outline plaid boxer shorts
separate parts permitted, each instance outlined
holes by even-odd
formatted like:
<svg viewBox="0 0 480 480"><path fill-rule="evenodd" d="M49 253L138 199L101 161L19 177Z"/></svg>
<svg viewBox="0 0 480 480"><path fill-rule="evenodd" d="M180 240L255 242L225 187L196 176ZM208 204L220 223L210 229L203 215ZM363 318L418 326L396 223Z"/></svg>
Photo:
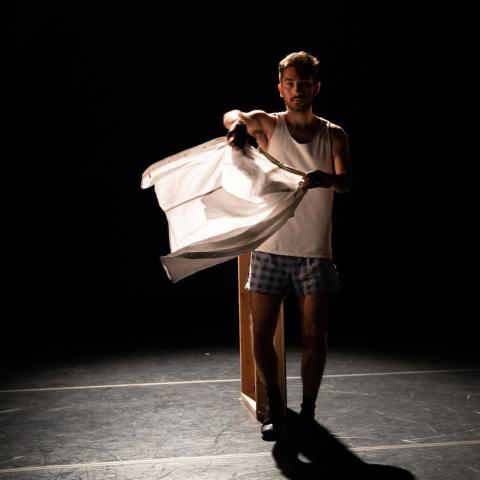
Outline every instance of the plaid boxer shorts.
<svg viewBox="0 0 480 480"><path fill-rule="evenodd" d="M333 293L340 289L340 282L336 266L331 259L324 258L302 257L279 255L256 251L252 252L248 281L244 287L248 290L261 293L276 294L286 296L293 286L296 295L303 296L324 292Z"/></svg>

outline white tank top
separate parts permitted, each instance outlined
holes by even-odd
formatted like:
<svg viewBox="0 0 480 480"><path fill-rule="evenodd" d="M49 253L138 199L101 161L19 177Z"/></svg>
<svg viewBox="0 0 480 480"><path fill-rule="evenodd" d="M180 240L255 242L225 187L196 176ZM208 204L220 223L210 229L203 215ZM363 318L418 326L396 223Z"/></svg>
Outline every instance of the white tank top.
<svg viewBox="0 0 480 480"><path fill-rule="evenodd" d="M290 219L274 234L255 250L275 254L304 257L332 258L331 234L332 230L332 214L334 191L333 187L325 188L320 187L309 189ZM284 114L280 112L268 148L268 152L277 159L286 164L306 172L314 170L321 170L327 173L334 173L329 133L330 122L320 117L319 127L313 139L308 143L300 144L290 135L284 118Z"/></svg>

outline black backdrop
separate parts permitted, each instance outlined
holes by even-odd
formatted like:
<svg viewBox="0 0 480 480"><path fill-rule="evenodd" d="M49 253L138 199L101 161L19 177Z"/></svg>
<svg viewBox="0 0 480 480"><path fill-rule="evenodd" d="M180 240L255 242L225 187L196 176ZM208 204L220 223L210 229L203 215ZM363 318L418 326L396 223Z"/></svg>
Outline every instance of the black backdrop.
<svg viewBox="0 0 480 480"><path fill-rule="evenodd" d="M349 135L356 183L351 194L336 197L334 217L334 251L344 287L332 300L330 335L333 342L475 351L476 316L471 309L475 292L469 274L475 276L472 233L475 222L473 192L467 186L473 152L472 139L466 132L463 110L474 101L469 92L468 12L425 9L403 2L351 5L345 2L317 2L313 5L236 2L215 6L202 2L133 2L105 6L65 2L53 4L19 2L4 32L6 59L5 111L8 125L4 163L4 276L3 352L17 355L136 346L226 341L237 342L237 287L235 262L229 262L170 285L157 257L168 252L167 225L152 190L140 190L141 171L159 159L223 134L222 113L231 109L278 111L283 108L276 90L277 61L291 51L305 49L320 57L322 85L315 112L343 126ZM293 337L297 329L293 312L288 327Z"/></svg>

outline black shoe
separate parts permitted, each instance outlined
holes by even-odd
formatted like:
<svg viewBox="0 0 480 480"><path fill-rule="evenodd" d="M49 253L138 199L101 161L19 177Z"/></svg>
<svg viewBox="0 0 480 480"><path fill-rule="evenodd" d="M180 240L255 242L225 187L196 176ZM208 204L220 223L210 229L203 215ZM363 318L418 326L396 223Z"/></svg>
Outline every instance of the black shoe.
<svg viewBox="0 0 480 480"><path fill-rule="evenodd" d="M313 422L314 420L315 414L314 410L307 410L301 409L300 414L300 418L302 421L309 422Z"/></svg>
<svg viewBox="0 0 480 480"><path fill-rule="evenodd" d="M301 409L299 417L300 419L301 426L304 428L313 426L315 423L315 414L314 410L308 409Z"/></svg>
<svg viewBox="0 0 480 480"><path fill-rule="evenodd" d="M285 408L282 403L268 408L266 414L265 419L262 425L261 430L263 440L268 441L276 440L282 437L285 433Z"/></svg>

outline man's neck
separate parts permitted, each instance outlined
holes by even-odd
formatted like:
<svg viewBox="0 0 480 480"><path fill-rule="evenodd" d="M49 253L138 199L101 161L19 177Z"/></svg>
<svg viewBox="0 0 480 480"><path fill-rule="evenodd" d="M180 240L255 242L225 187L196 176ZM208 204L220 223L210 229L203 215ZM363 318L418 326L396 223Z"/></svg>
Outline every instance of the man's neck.
<svg viewBox="0 0 480 480"><path fill-rule="evenodd" d="M313 113L311 109L307 111L303 112L298 112L291 110L287 108L287 113L286 111L285 117L286 121L291 125L296 128L301 128L306 126L310 124L315 121L316 121L317 117Z"/></svg>

